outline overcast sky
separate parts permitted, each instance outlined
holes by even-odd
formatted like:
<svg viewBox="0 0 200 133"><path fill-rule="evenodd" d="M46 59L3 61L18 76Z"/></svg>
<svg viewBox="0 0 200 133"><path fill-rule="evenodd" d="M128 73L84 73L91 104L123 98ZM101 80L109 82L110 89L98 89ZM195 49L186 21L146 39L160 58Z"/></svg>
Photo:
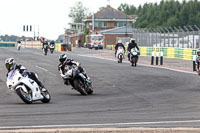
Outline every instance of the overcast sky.
<svg viewBox="0 0 200 133"><path fill-rule="evenodd" d="M70 12L70 7L74 6L76 2L80 1L82 2L84 7L88 8L90 12L95 12L101 7L105 7L107 4L107 0L0 0L0 35L6 35L4 34L13 35L19 35L17 36L26 35L33 36L33 33L27 33L23 32L23 25L31 25L35 26L35 31L38 32L38 28L39 26L40 36L43 36L49 39L56 39L59 35L64 33L64 28L68 28L68 24L70 21L69 17L68 19L69 10ZM142 5L145 3L154 3L158 2L159 4L160 0L110 0L110 5L115 8L116 8L122 3L132 4L133 5L137 7L141 4ZM179 0L180 2L183 0Z"/></svg>

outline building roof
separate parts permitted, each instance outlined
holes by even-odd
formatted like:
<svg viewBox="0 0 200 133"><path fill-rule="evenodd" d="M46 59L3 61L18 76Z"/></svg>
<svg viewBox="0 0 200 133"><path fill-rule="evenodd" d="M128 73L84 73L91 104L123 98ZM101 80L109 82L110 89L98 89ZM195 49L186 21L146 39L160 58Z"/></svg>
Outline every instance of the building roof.
<svg viewBox="0 0 200 133"><path fill-rule="evenodd" d="M127 15L122 12L115 9L110 6L108 6L106 7L94 14L94 19L132 19L130 20L134 19L132 17ZM90 16L86 18L87 19L85 20L92 19L92 16Z"/></svg>
<svg viewBox="0 0 200 133"><path fill-rule="evenodd" d="M136 29L126 26L128 27L124 26L122 27L121 27L110 29L98 31L98 33L107 34L115 34L128 33L126 34L134 33L132 32Z"/></svg>

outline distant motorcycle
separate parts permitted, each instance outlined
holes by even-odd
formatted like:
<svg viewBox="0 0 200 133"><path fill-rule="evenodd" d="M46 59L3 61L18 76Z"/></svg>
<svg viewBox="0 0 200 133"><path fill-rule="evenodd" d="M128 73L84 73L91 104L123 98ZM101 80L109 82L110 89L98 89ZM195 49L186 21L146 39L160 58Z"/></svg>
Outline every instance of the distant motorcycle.
<svg viewBox="0 0 200 133"><path fill-rule="evenodd" d="M132 48L130 54L130 61L131 65L136 67L137 65L138 59L139 51L138 51L134 48Z"/></svg>
<svg viewBox="0 0 200 133"><path fill-rule="evenodd" d="M93 92L93 90L92 83L89 76L87 75L85 69L84 72L81 72L80 67L80 65L67 66L66 64L65 69L65 75L60 75L69 83L70 83L73 88L73 89L77 90L80 94L85 95L94 93Z"/></svg>
<svg viewBox="0 0 200 133"><path fill-rule="evenodd" d="M27 76L22 76L22 74L20 74L19 70L13 70L8 73L7 82L7 87L16 93L25 103L30 104L35 101L43 101L41 102L46 103L50 102L51 97L48 91L48 90L41 92L38 85L34 80L31 79Z"/></svg>
<svg viewBox="0 0 200 133"><path fill-rule="evenodd" d="M20 51L21 45L21 43L18 43L17 46L17 50Z"/></svg>
<svg viewBox="0 0 200 133"><path fill-rule="evenodd" d="M44 55L47 55L48 51L48 45L44 45L43 49Z"/></svg>
<svg viewBox="0 0 200 133"><path fill-rule="evenodd" d="M117 52L118 63L122 63L122 61L124 58L124 51L123 47L119 46L121 47L118 47Z"/></svg>
<svg viewBox="0 0 200 133"><path fill-rule="evenodd" d="M54 49L55 49L55 45L52 44L51 43L49 48L51 53L53 53Z"/></svg>

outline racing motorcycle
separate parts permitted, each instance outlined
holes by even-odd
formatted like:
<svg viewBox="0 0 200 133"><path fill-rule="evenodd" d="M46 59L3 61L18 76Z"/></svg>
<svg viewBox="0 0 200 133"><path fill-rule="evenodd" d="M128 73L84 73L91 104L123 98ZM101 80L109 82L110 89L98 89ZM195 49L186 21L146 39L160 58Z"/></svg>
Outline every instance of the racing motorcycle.
<svg viewBox="0 0 200 133"><path fill-rule="evenodd" d="M50 48L49 46L50 49L50 51L52 54L55 48L55 45L51 44L50 43Z"/></svg>
<svg viewBox="0 0 200 133"><path fill-rule="evenodd" d="M21 45L21 43L18 43L17 46L17 50L20 51Z"/></svg>
<svg viewBox="0 0 200 133"><path fill-rule="evenodd" d="M30 104L35 101L43 101L41 102L46 103L50 102L51 97L50 94L46 88L45 91L41 91L39 88L38 84L33 80L28 77L28 74L27 76L23 75L18 71L20 70L13 70L8 73L7 82L7 87L16 93L26 104Z"/></svg>
<svg viewBox="0 0 200 133"><path fill-rule="evenodd" d="M124 58L124 51L123 47L119 46L121 47L118 47L117 52L118 63L122 63L122 61Z"/></svg>
<svg viewBox="0 0 200 133"><path fill-rule="evenodd" d="M44 45L43 49L44 55L47 55L48 49L48 45Z"/></svg>
<svg viewBox="0 0 200 133"><path fill-rule="evenodd" d="M66 74L62 75L61 73L61 78L62 76L65 81L65 84L68 85L70 84L73 88L71 89L74 89L80 93L80 94L84 95L91 94L93 93L93 89L91 80L89 76L87 75L85 70L80 70L82 69L84 69L80 67L80 64L76 64L78 65L74 65L70 66L66 65L64 71L65 71L64 73Z"/></svg>
<svg viewBox="0 0 200 133"><path fill-rule="evenodd" d="M137 65L138 58L139 52L140 51L138 51L134 48L132 48L130 54L130 61L131 65L136 67Z"/></svg>

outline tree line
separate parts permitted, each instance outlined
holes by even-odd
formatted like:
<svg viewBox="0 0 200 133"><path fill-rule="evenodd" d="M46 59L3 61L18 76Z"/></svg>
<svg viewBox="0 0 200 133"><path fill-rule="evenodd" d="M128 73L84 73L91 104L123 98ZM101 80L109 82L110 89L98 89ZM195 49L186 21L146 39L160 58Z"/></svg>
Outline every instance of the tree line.
<svg viewBox="0 0 200 133"><path fill-rule="evenodd" d="M140 5L137 9L134 5L122 4L118 7L118 9L128 15L137 15L138 17L135 24L136 28L160 28L174 26L179 26L196 25L200 27L200 1L196 0L184 1L180 3L179 1L171 0L163 0L159 3L146 3L142 6Z"/></svg>

